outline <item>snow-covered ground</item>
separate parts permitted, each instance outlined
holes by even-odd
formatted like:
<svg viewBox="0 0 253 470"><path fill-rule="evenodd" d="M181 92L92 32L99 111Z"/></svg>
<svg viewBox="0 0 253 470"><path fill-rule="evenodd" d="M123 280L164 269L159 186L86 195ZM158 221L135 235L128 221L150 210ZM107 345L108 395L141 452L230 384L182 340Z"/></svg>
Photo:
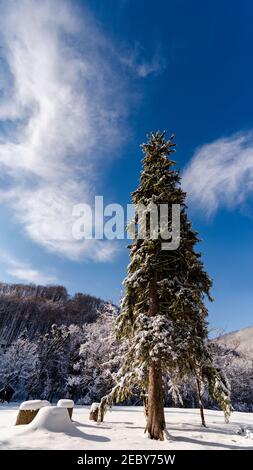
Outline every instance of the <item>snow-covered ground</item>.
<svg viewBox="0 0 253 470"><path fill-rule="evenodd" d="M199 411L195 409L182 409L172 408L166 409L166 421L169 435L164 442L150 441L143 432L145 420L142 407L116 407L105 415L105 422L99 425L88 420L89 407L78 407L74 409L73 418L73 426L68 427L65 433L49 431L40 427L36 428L33 424L14 426L18 408L18 404L0 405L0 449L71 449L75 450L114 449L149 449L167 449L171 450L184 449L253 449L253 440L237 433L238 429L242 426L253 431L253 413L233 413L229 424L225 424L222 413L218 411L206 410L207 429L200 427Z"/></svg>

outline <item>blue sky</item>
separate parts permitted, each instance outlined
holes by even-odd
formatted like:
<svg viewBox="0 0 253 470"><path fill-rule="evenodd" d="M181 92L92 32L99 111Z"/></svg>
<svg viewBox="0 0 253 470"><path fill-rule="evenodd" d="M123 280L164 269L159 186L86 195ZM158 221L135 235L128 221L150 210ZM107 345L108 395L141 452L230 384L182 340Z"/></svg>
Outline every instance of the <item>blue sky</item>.
<svg viewBox="0 0 253 470"><path fill-rule="evenodd" d="M253 283L252 279L253 211L252 205L253 187L253 56L253 6L251 1L156 0L115 0L59 1L1 0L0 39L0 275L1 280L11 282L62 283L71 293L82 291L118 302L128 259L126 242L89 241L78 244L71 239L71 209L74 203L92 201L95 194L104 196L105 202L130 203L130 193L137 186L141 167L139 146L149 131L159 129L175 132L177 145L176 159L183 176L182 184L189 194L188 203L193 224L203 240L199 247L207 269L214 281L213 296L215 300L210 307L210 325L227 331L252 325Z"/></svg>

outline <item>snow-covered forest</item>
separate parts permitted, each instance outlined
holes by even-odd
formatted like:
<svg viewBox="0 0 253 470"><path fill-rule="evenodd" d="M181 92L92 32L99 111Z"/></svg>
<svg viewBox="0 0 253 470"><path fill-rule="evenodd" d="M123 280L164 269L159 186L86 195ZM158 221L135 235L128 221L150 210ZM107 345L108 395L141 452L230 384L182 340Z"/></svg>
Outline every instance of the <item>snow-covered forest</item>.
<svg viewBox="0 0 253 470"><path fill-rule="evenodd" d="M124 344L119 345L114 336L114 321L118 314L118 307L89 295L77 294L71 298L62 286L49 287L0 284L0 387L10 383L15 390L14 400L18 401L27 399L42 398L54 401L63 396L73 398L76 403L89 404L100 399L111 390L114 383L114 374L120 366L124 351ZM236 411L253 411L253 352L247 347L242 347L252 332L250 328L248 333L229 341L230 335L213 342L213 349L217 365L224 369L231 383L232 405ZM195 385L188 379L185 383L179 384L171 383L169 377L164 377L164 383L167 388L166 406L198 407ZM136 395L127 404L141 405L138 389ZM217 408L216 404L205 395L205 405L210 408Z"/></svg>

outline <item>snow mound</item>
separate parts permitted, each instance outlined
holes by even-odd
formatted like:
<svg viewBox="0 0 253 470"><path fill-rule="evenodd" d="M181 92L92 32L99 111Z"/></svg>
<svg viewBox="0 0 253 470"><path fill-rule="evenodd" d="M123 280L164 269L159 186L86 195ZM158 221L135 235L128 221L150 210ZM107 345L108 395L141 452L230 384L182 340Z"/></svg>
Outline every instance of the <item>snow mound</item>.
<svg viewBox="0 0 253 470"><path fill-rule="evenodd" d="M69 399L61 399L57 402L57 406L67 408L73 408L74 406L74 401Z"/></svg>
<svg viewBox="0 0 253 470"><path fill-rule="evenodd" d="M253 439L253 431L249 429L247 429L246 432L246 438L251 439Z"/></svg>
<svg viewBox="0 0 253 470"><path fill-rule="evenodd" d="M21 403L19 410L37 410L41 408L46 406L50 406L50 403L46 400L31 400Z"/></svg>
<svg viewBox="0 0 253 470"><path fill-rule="evenodd" d="M43 408L45 406L51 406L51 403L47 400L42 400L43 404Z"/></svg>
<svg viewBox="0 0 253 470"><path fill-rule="evenodd" d="M90 411L93 412L95 412L97 409L98 411L98 409L100 405L100 403L98 403L94 402L94 404L93 402L90 408Z"/></svg>
<svg viewBox="0 0 253 470"><path fill-rule="evenodd" d="M72 432L75 428L71 421L68 413L67 408L56 406L47 406L40 409L40 410L34 419L27 427L30 431L44 430L42 431L58 432L67 433Z"/></svg>
<svg viewBox="0 0 253 470"><path fill-rule="evenodd" d="M233 412L229 425L225 424L223 413L215 410L205 410L207 428L203 428L200 423L199 409L171 408L165 408L165 415L170 442L152 440L148 439L144 433L146 422L142 407L119 406L112 408L111 413L106 414L105 424L98 426L89 424L89 406L77 406L75 410L76 420L74 424L68 419L66 427L66 414L63 422L57 413L68 413L66 408L56 407L57 417L54 413L49 422L44 415L48 408L42 408L30 424L23 426L14 426L17 410L17 403L0 405L0 448L7 450L36 450L40 449L51 450L92 451L96 454L102 450L137 450L142 452L146 450L149 454L155 451L163 453L165 449L175 452L181 450L235 450L253 450L253 440L245 435L247 430L253 429L253 413ZM46 429L50 426L55 429L57 423L57 430L67 429L67 432L51 432ZM243 429L243 434L235 433L239 427ZM55 407L51 406L50 411L55 411ZM36 427L43 429L36 431ZM39 415L41 417L38 424Z"/></svg>

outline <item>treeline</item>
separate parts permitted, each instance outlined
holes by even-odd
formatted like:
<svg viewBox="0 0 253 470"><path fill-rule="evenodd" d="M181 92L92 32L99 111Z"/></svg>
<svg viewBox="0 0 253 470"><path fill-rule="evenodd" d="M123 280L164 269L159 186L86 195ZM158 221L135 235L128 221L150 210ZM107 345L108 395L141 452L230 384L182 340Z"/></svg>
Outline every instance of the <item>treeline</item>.
<svg viewBox="0 0 253 470"><path fill-rule="evenodd" d="M51 325L47 333L30 340L25 332L18 337L10 346L0 352L0 386L11 385L15 391L14 400L21 400L41 398L52 401L64 397L72 397L76 402L89 403L98 399L109 390L113 383L113 375L120 362L120 356L116 351L116 342L113 330L113 323L118 310L108 304L104 312L99 315L97 322L81 325Z"/></svg>
<svg viewBox="0 0 253 470"><path fill-rule="evenodd" d="M114 322L118 312L112 305L107 304L107 309L97 317L96 322L82 325L51 325L47 333L39 336L34 340L30 340L25 332L7 348L0 353L0 386L11 384L15 390L14 400L21 400L41 398L55 401L63 397L68 397L81 404L89 404L100 399L109 392L115 383L116 373L121 365L124 354L128 347L127 343L119 345L115 339L114 330ZM252 358L246 354L239 354L214 343L213 352L217 366L222 368L230 380L232 404L234 409L240 411L253 411L253 363ZM171 382L169 376L164 376L164 386L166 390L166 406L198 407L198 398L196 394L196 384L190 378L182 383ZM128 404L141 405L140 390L136 390ZM218 408L217 404L205 393L204 402L206 408Z"/></svg>
<svg viewBox="0 0 253 470"><path fill-rule="evenodd" d="M115 382L115 374L119 367L129 344L118 345L114 335L114 322L119 309L111 304L89 295L79 294L70 297L63 286L36 286L0 284L0 335L2 347L0 349L0 388L10 383L15 390L14 400L20 400L41 398L52 401L64 397L69 397L78 403L88 404L98 400L110 391ZM214 341L213 352L217 366L224 370L231 383L231 398L234 409L241 411L253 411L253 358L251 352L239 351L235 348L227 348ZM169 377L164 376L164 386L167 390L166 399L166 406L198 407L198 400L195 383L189 379L182 383L171 382ZM205 407L216 408L217 404L206 394L204 398ZM140 391L136 389L136 393L128 403L140 405Z"/></svg>
<svg viewBox="0 0 253 470"><path fill-rule="evenodd" d="M71 297L63 286L43 286L16 284L15 285L0 283L0 347L5 348L9 346L24 333L31 342L40 335L48 332L52 324L69 326L71 324L81 325L95 321L100 313L107 309L107 303L98 298L86 294L78 293Z"/></svg>

